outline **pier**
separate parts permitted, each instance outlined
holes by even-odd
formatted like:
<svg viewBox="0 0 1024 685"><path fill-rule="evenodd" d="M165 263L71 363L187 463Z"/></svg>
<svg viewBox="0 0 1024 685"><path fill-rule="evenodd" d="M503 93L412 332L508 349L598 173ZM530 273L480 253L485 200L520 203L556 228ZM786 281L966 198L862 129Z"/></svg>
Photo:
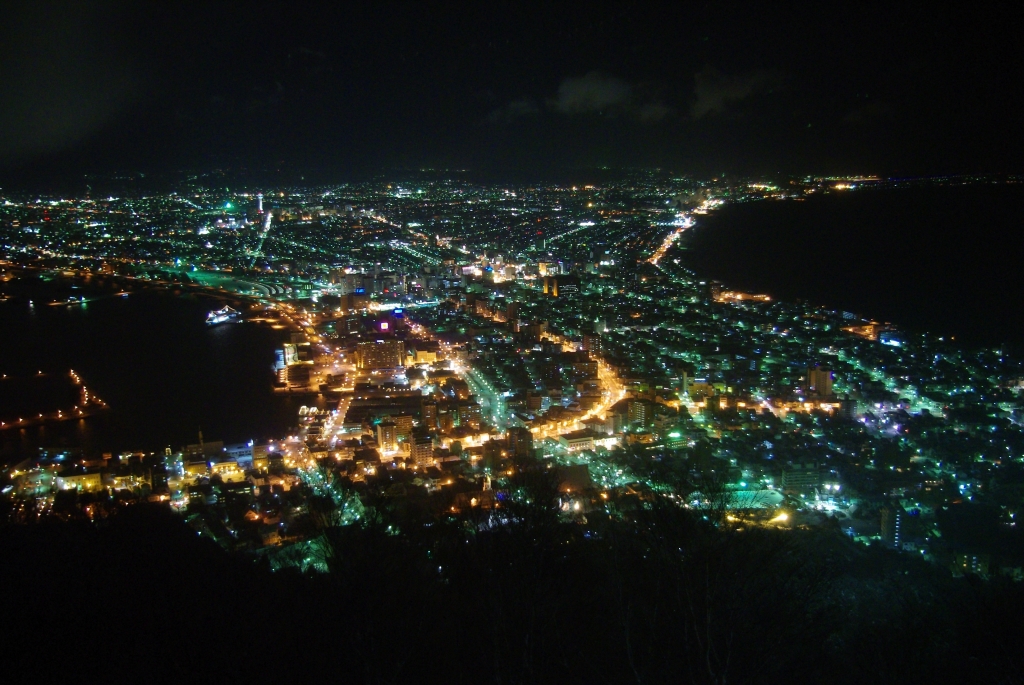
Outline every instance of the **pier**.
<svg viewBox="0 0 1024 685"><path fill-rule="evenodd" d="M90 391L78 373L71 369L68 373L68 377L73 385L78 387L79 397L78 404L73 406L69 409L59 409L30 416L0 420L0 431L25 428L52 423L84 419L105 411L109 409L108 404ZM39 371L38 376L45 375ZM6 375L0 380L8 379Z"/></svg>

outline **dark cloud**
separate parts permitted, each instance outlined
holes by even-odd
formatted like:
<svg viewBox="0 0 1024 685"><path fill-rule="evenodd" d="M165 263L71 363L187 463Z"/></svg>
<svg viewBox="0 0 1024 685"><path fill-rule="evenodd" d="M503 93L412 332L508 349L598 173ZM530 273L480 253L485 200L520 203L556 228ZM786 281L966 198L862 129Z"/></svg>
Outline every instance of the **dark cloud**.
<svg viewBox="0 0 1024 685"><path fill-rule="evenodd" d="M695 74L695 100L691 107L691 115L695 120L711 114L719 114L725 112L731 104L738 102L758 93L780 85L784 76L776 70L757 70L743 74L727 75L707 65L703 70Z"/></svg>
<svg viewBox="0 0 1024 685"><path fill-rule="evenodd" d="M496 109L490 112L486 118L489 123L500 124L506 124L521 118L535 116L541 111L539 107L532 99L526 98L510 101L507 105Z"/></svg>
<svg viewBox="0 0 1024 685"><path fill-rule="evenodd" d="M644 123L654 123L663 120L673 112L672 108L659 102L651 102L635 108L634 113L639 120Z"/></svg>
<svg viewBox="0 0 1024 685"><path fill-rule="evenodd" d="M104 170L320 165L344 175L350 168L503 166L654 165L682 169L817 172L999 169L1019 174L1024 140L1017 121L1024 97L1013 76L1024 71L1024 51L1019 50L1020 7L971 13L893 4L883 22L871 7L822 4L795 17L772 6L746 3L714 10L692 3L631 3L618 10L581 13L574 4L552 5L541 13L509 3L482 3L452 11L422 3L322 3L299 12L278 0L256 0L240 12L238 3L168 3L121 0L36 0L6 3L0 17L0 186L7 188L34 173L36 179ZM692 40L677 51L680 26ZM775 65L787 71L752 70Z"/></svg>
<svg viewBox="0 0 1024 685"><path fill-rule="evenodd" d="M630 102L632 87L621 79L596 71L592 71L581 77L566 78L559 87L558 93L552 104L557 111L567 114L578 114L602 111L613 106L624 106Z"/></svg>
<svg viewBox="0 0 1024 685"><path fill-rule="evenodd" d="M567 78L561 83L556 97L549 103L554 110L569 115L592 113L607 113L631 117L643 123L653 123L663 120L672 113L672 109L658 100L648 99L632 85L621 79L598 71L593 71L581 77Z"/></svg>
<svg viewBox="0 0 1024 685"><path fill-rule="evenodd" d="M109 124L133 98L136 77L129 62L119 51L104 27L104 4L40 2L23 4L15 11L5 12L4 26L0 30L0 71L3 75L0 86L0 163L61 150L74 145Z"/></svg>

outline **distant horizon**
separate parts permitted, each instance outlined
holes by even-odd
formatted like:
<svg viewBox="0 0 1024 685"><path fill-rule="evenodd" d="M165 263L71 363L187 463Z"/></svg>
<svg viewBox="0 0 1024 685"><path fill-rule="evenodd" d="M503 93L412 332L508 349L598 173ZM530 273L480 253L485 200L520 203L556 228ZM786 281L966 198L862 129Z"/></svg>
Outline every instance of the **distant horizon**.
<svg viewBox="0 0 1024 685"><path fill-rule="evenodd" d="M405 177L421 175L428 181L458 180L474 183L492 183L565 185L601 181L614 182L626 179L630 174L643 173L701 181L748 180L854 179L862 178L881 183L969 179L973 182L995 179L1001 182L1016 182L1017 177L1024 178L1024 172L981 171L918 173L888 173L861 170L842 173L814 171L797 173L744 171L708 173L658 166L595 166L575 165L542 169L511 168L504 171L487 167L435 167L395 166L342 171L319 167L256 167L239 165L154 170L128 167L106 171L72 171L32 174L6 179L0 173L0 192L33 193L80 193L94 183L130 182L145 186L185 182L188 176L221 177L223 183L240 184L245 188L272 187L303 187L369 183L376 181L401 180ZM146 188L154 193L164 191Z"/></svg>
<svg viewBox="0 0 1024 685"><path fill-rule="evenodd" d="M1019 6L967 13L953 8L818 6L796 15L771 4L662 5L596 4L583 13L573 8L485 4L462 10L405 4L303 9L269 0L242 12L222 3L187 9L96 0L71 6L54 0L12 8L0 29L3 110L0 114L0 187L59 174L122 169L159 170L227 166L263 169L284 162L289 170L326 170L333 176L395 168L470 168L482 173L627 166L685 169L697 174L877 173L884 176L966 172L1005 173L1019 169L1024 143L1018 123L1024 96L1013 77L1024 69L1015 31L1022 19Z"/></svg>

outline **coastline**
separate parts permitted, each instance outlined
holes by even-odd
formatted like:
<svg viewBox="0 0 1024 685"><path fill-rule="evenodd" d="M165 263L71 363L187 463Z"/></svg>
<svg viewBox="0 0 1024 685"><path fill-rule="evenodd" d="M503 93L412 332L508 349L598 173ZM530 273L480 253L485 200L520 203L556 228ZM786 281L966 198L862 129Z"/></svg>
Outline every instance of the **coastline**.
<svg viewBox="0 0 1024 685"><path fill-rule="evenodd" d="M37 299L35 319L19 296L6 303L0 314L15 325L7 332L14 343L10 351L18 357L7 364L65 372L70 364L82 372L110 403L110 411L90 412L87 420L68 422L62 406L43 412L48 421L28 420L14 432L6 426L0 434L0 450L6 459L41 447L81 450L87 452L163 449L163 445L181 446L201 429L212 439L274 436L295 424L291 398L272 393L273 377L270 369L273 351L290 330L301 330L284 316L278 326L258 325L227 329L205 325L205 311L226 304L237 306L246 317L264 305L259 299L196 284L159 282L127 276L52 269L8 267L8 271L29 278L53 276L85 280L110 290L126 290L128 297L99 298L85 307L42 307ZM39 324L30 338L42 335L46 340L18 340L18 321ZM87 322L98 317L110 329L119 328L132 342L120 342L116 330L94 331L100 324ZM64 350L55 337L64 336L76 343ZM83 331L90 331L95 340L81 341ZM61 420L49 420L58 408ZM238 405L237 417L231 407Z"/></svg>
<svg viewBox="0 0 1024 685"><path fill-rule="evenodd" d="M701 218L681 238L672 256L703 280L714 280L737 292L766 293L775 299L814 304L833 311L846 312L866 321L892 322L905 331L943 336L972 347L1007 347L1018 351L1024 348L1024 326L1013 321L1005 310L1005 302L1024 297L1024 288L1008 281L992 260L1014 262L1024 250L1014 238L1013 208L1024 203L1024 190L1014 186L927 187L923 188L875 188L788 201L730 202ZM951 215L961 220L951 224Z"/></svg>

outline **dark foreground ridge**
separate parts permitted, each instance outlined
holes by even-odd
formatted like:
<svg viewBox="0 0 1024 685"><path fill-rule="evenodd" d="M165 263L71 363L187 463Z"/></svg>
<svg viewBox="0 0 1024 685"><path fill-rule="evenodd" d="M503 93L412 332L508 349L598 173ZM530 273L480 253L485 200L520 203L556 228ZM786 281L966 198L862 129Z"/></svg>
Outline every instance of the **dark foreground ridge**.
<svg viewBox="0 0 1024 685"><path fill-rule="evenodd" d="M272 572L266 559L225 552L164 508L141 504L113 510L101 525L50 518L35 524L6 525L0 532L0 571L9 630L1 654L9 682L51 682L71 678L84 682L445 682L449 683L660 682L1018 682L1024 592L1019 584L955 579L927 564L891 551L853 545L836 530L782 531L760 528L720 530L676 507L650 502L638 508L631 522L609 522L589 535L577 524L559 521L554 507L534 504L513 511L511 525L476 533L467 525L437 523L414 534L398 533L383 517L364 526L322 528L325 573ZM530 485L543 502L544 483Z"/></svg>

